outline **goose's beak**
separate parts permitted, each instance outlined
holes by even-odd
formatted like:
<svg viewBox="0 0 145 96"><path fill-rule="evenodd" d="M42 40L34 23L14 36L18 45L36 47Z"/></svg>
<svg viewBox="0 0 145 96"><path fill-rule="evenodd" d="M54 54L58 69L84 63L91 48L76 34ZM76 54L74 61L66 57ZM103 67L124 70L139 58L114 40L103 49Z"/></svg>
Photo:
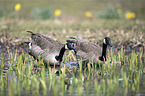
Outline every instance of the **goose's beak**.
<svg viewBox="0 0 145 96"><path fill-rule="evenodd" d="M111 48L112 46L111 41L109 41L108 44Z"/></svg>

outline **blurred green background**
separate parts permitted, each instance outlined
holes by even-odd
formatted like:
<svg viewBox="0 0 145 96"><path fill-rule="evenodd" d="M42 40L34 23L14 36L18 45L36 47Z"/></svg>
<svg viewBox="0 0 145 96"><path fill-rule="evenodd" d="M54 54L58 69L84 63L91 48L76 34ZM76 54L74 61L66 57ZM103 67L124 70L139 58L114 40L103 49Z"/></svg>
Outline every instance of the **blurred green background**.
<svg viewBox="0 0 145 96"><path fill-rule="evenodd" d="M98 12L104 10L109 6L112 6L116 8L117 9L121 9L123 13L124 12L130 11L135 13L137 18L144 19L145 19L145 8L144 3L145 5L145 0L0 0L0 10L3 9L3 16L5 16L9 17L9 16L14 10L14 8L15 4L20 3L21 5L21 9L18 11L21 11L17 14L19 14L19 18L23 18L28 19L32 18L32 12L33 8L43 8L47 7L51 8L51 9L53 13L55 9L60 9L62 12L61 16L65 18L68 16L78 18L80 19L85 18L84 14L86 11L90 11L92 13L92 17L96 18L97 11Z"/></svg>

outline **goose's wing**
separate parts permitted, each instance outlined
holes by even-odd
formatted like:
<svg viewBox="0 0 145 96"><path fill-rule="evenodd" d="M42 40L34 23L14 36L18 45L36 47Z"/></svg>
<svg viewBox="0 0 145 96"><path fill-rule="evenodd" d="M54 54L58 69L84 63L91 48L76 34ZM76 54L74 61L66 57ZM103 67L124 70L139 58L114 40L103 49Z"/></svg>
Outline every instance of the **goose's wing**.
<svg viewBox="0 0 145 96"><path fill-rule="evenodd" d="M86 52L84 53L96 52L97 50L97 52L100 51L101 51L101 50L100 46L95 44L96 43L89 42L79 39L75 37L70 37L70 40L67 40L67 42L74 43L74 46L76 50L77 51ZM100 53L101 52L99 52L99 53Z"/></svg>
<svg viewBox="0 0 145 96"><path fill-rule="evenodd" d="M38 33L29 32L31 33L32 42L28 45L30 46L29 49L29 54L33 56L35 59L39 59L39 55L41 58L42 60L43 58L43 62L47 64L48 63L51 65L55 64L59 65L59 63L55 58L56 55L58 55L61 48L61 47L57 42L50 38L44 36Z"/></svg>
<svg viewBox="0 0 145 96"><path fill-rule="evenodd" d="M45 38L54 45L60 47L60 44L54 40L48 37L46 37L42 35L44 38Z"/></svg>
<svg viewBox="0 0 145 96"><path fill-rule="evenodd" d="M77 58L78 58L83 60L89 58L87 56L88 54L87 53L80 50L79 51L78 50L76 54Z"/></svg>
<svg viewBox="0 0 145 96"><path fill-rule="evenodd" d="M93 53L95 52L92 52L86 53L82 51L78 51L76 54L76 57L80 59L82 59L83 62L88 63L90 59L91 62L93 62L97 63L98 61L98 56L95 56L97 55Z"/></svg>
<svg viewBox="0 0 145 96"><path fill-rule="evenodd" d="M83 58L82 59L82 61L86 63L90 61L89 60L90 58L91 62L97 63L98 61L98 57L102 55L101 54L102 51L100 46L94 43L85 41L74 37L71 37L69 41L68 39L67 42L74 43L74 46L76 50L76 57L79 59Z"/></svg>
<svg viewBox="0 0 145 96"><path fill-rule="evenodd" d="M44 36L38 33L33 33L31 34L32 42L32 47L34 45L39 46L42 50L47 49L54 49L59 50L61 47L57 42L50 38Z"/></svg>

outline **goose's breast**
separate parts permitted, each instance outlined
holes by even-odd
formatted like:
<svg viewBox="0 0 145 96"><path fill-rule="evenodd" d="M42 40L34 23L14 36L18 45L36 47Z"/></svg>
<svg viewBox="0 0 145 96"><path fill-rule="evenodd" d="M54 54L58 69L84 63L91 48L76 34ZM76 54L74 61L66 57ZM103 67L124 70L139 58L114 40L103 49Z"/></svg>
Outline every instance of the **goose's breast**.
<svg viewBox="0 0 145 96"><path fill-rule="evenodd" d="M47 62L49 62L50 65L54 65L54 64L58 65L59 63L60 62L55 59L55 56L58 56L58 53L49 53L48 55L42 56L44 57L44 61Z"/></svg>

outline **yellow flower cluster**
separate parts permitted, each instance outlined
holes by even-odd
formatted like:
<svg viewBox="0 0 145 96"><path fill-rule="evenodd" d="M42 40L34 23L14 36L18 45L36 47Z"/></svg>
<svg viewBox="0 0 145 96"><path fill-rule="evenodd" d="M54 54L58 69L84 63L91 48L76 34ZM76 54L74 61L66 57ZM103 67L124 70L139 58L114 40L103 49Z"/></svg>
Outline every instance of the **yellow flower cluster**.
<svg viewBox="0 0 145 96"><path fill-rule="evenodd" d="M15 10L18 11L21 9L21 4L17 3L15 6Z"/></svg>
<svg viewBox="0 0 145 96"><path fill-rule="evenodd" d="M137 15L133 12L128 12L125 14L125 18L128 19L134 19L136 16ZM62 12L61 10L57 9L56 11L55 9L54 16L56 17L60 16ZM88 11L86 11L84 15L88 18L91 18L92 17L92 13ZM18 11L21 9L21 4L19 3L18 2L15 6L15 10ZM121 9L117 9L117 11L120 15L122 12L122 10Z"/></svg>
<svg viewBox="0 0 145 96"><path fill-rule="evenodd" d="M92 17L92 13L88 11L86 13L85 11L85 15L87 18L91 18Z"/></svg>
<svg viewBox="0 0 145 96"><path fill-rule="evenodd" d="M61 10L57 9L56 11L55 9L54 16L57 17L61 14Z"/></svg>
<svg viewBox="0 0 145 96"><path fill-rule="evenodd" d="M128 19L134 19L136 16L137 15L133 12L128 12L125 14L125 18Z"/></svg>

